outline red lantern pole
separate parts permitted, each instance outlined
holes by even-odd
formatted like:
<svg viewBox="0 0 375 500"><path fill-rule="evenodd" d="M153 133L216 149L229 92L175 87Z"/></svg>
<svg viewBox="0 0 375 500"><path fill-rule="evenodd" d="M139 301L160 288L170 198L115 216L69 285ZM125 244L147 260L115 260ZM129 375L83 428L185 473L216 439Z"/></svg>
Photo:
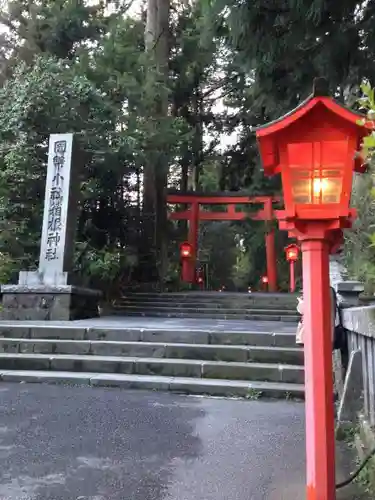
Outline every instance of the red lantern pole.
<svg viewBox="0 0 375 500"><path fill-rule="evenodd" d="M307 240L302 242L303 283L304 301L304 320L305 382L306 429L307 494L307 500L332 500L336 499L335 488L335 447L334 424L333 382L332 367L332 342L331 297L329 279L329 246L326 240Z"/></svg>
<svg viewBox="0 0 375 500"><path fill-rule="evenodd" d="M294 293L295 291L295 261L290 261L290 293Z"/></svg>
<svg viewBox="0 0 375 500"><path fill-rule="evenodd" d="M183 258L182 261L181 277L182 281L186 282L190 282L190 270L191 266L190 259L188 258Z"/></svg>
<svg viewBox="0 0 375 500"><path fill-rule="evenodd" d="M269 279L267 275L263 276L262 276L261 280L263 288L263 289L265 292L269 291Z"/></svg>

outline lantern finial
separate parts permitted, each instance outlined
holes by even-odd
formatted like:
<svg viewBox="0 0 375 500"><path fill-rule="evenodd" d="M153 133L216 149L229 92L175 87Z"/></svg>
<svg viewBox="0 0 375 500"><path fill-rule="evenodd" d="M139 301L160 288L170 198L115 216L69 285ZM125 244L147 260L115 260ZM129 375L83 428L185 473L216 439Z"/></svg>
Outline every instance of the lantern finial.
<svg viewBox="0 0 375 500"><path fill-rule="evenodd" d="M323 77L316 77L313 82L313 96L316 97L325 97L329 96L329 87L327 79Z"/></svg>

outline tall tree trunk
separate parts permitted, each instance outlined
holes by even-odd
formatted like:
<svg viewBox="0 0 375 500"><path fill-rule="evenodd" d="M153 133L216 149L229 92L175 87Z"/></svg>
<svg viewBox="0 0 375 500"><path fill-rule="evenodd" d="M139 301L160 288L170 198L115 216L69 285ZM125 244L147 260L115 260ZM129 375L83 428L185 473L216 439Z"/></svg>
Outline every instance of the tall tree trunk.
<svg viewBox="0 0 375 500"><path fill-rule="evenodd" d="M145 247L147 251L148 279L162 281L166 273L167 263L167 225L166 194L168 174L168 158L166 148L151 144L144 168L143 210ZM158 128L168 115L168 93L167 89L168 77L169 47L169 22L170 0L148 0L145 36L145 43L146 51L149 57L149 81L147 87L149 93L148 97L151 104L149 118L153 126L153 130L156 136Z"/></svg>
<svg viewBox="0 0 375 500"><path fill-rule="evenodd" d="M202 120L203 106L201 92L200 88L198 84L193 96L192 100L193 110L193 114L195 121L195 127L192 146L193 166L194 177L193 177L194 187L195 191L200 189L200 184L199 179L202 166L203 138L203 127Z"/></svg>

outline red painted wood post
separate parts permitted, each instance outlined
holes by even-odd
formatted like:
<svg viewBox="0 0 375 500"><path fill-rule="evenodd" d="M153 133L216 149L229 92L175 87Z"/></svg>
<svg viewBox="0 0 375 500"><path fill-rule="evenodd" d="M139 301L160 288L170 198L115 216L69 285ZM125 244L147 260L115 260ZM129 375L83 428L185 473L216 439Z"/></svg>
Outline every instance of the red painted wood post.
<svg viewBox="0 0 375 500"><path fill-rule="evenodd" d="M329 247L328 242L321 240L308 240L302 242L303 282L304 300L304 329L306 424L307 499L308 500L332 500L336 499L335 484L335 451L332 353L331 294L329 280Z"/></svg>
<svg viewBox="0 0 375 500"><path fill-rule="evenodd" d="M290 293L294 293L295 291L295 261L290 261Z"/></svg>
<svg viewBox="0 0 375 500"><path fill-rule="evenodd" d="M199 220L199 201L192 201L191 205L189 223L189 231L188 240L192 248L192 257L190 260L190 274L192 283L196 282L196 265L198 250L198 242Z"/></svg>
<svg viewBox="0 0 375 500"><path fill-rule="evenodd" d="M277 291L277 264L275 242L275 230L271 227L266 227L265 243L266 247L266 259L267 267L268 285L268 289L271 293ZM266 224L267 226L273 218L272 199L270 196L264 203L264 208Z"/></svg>
<svg viewBox="0 0 375 500"><path fill-rule="evenodd" d="M266 234L265 238L266 242L266 251L267 271L269 291L273 292L277 291L277 277L276 262L275 239L275 233L274 229L269 229Z"/></svg>

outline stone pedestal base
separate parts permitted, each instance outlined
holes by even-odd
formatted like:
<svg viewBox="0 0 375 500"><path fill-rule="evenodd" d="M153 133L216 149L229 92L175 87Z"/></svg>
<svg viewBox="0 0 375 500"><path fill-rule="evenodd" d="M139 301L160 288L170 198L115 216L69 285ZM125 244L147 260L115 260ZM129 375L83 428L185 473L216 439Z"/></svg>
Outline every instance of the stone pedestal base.
<svg viewBox="0 0 375 500"><path fill-rule="evenodd" d="M342 281L337 283L336 288L337 293L339 296L340 307L344 308L351 307L355 307L359 305L360 300L360 296L364 291L364 286L361 282L355 281Z"/></svg>
<svg viewBox="0 0 375 500"><path fill-rule="evenodd" d="M101 292L94 290L68 285L57 286L39 285L20 285L5 285L1 286L1 290L3 297L1 316L3 320L41 320L45 321L62 320L73 320L90 318L99 316L99 310L98 308Z"/></svg>

